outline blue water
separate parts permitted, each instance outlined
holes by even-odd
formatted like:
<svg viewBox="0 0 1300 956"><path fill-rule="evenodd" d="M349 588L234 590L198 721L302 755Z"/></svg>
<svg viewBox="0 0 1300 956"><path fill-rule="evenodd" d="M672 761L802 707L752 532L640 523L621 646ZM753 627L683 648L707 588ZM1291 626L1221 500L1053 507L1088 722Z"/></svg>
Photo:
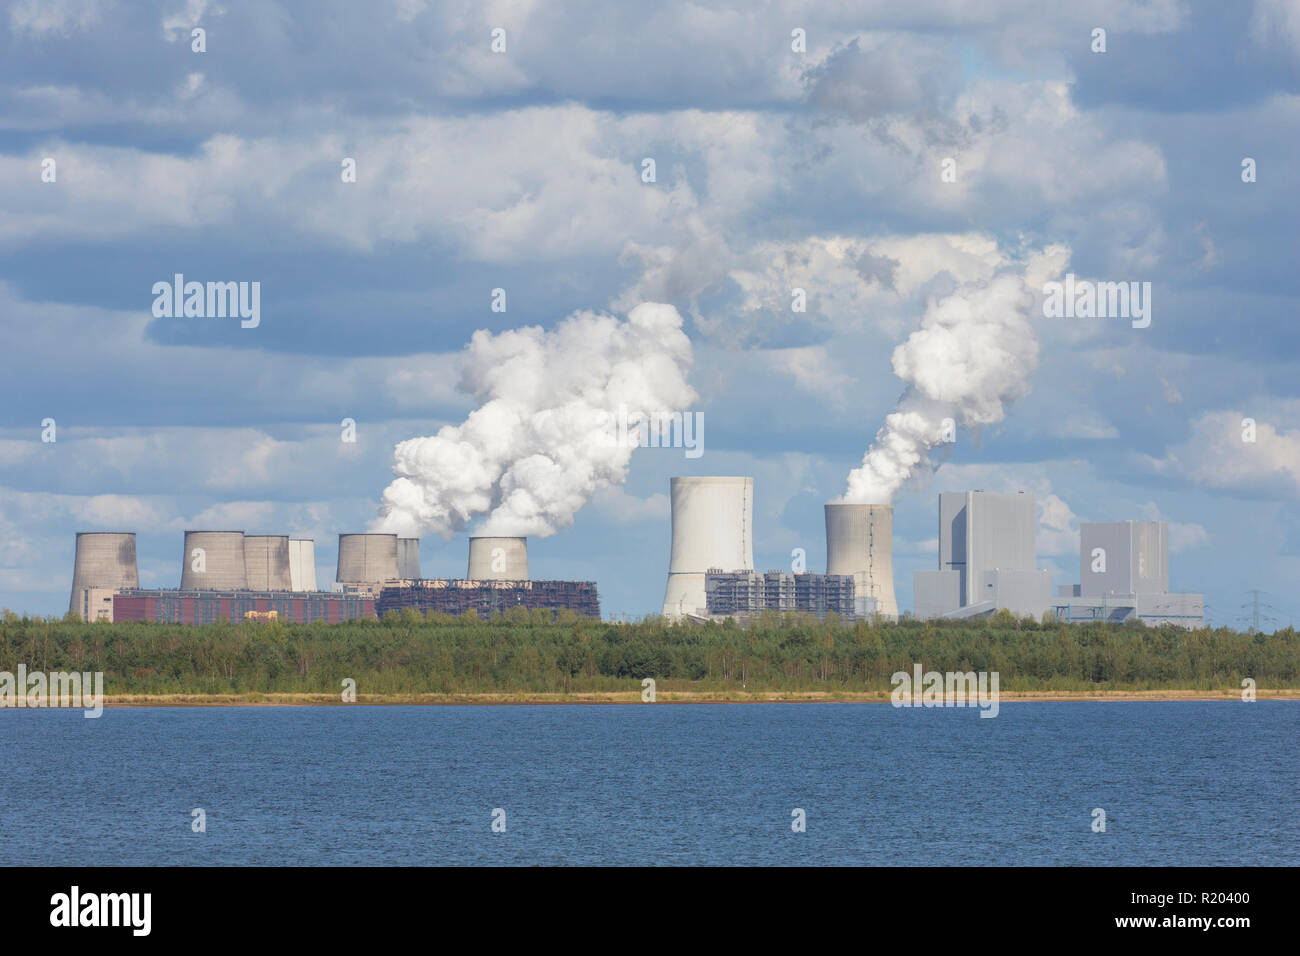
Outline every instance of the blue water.
<svg viewBox="0 0 1300 956"><path fill-rule="evenodd" d="M334 707L109 709L96 721L77 711L0 711L0 865L18 864L1045 864L1300 864L1300 703L1262 702L1004 703L997 719L980 719L976 709L898 709L882 704ZM1106 810L1107 832L1091 831L1093 807ZM191 832L192 809L206 810L206 833ZM791 831L793 808L806 810L807 832ZM506 833L491 832L493 808L505 810Z"/></svg>

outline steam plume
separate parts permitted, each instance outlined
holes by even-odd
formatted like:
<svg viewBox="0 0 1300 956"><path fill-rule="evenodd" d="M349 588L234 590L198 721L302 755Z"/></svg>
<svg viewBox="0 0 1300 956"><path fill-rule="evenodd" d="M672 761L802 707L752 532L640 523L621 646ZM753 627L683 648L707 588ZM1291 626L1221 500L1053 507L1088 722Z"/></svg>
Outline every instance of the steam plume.
<svg viewBox="0 0 1300 956"><path fill-rule="evenodd" d="M574 515L599 488L624 482L633 447L626 442L610 441L610 423L621 405L640 412L681 411L698 397L685 379L693 356L679 313L670 305L646 302L629 311L626 321L594 312L575 312L549 332L535 326L493 334L481 329L474 334L464 357L460 387L483 403L459 426L443 426L435 436L409 439L395 446L393 471L397 477L384 492L375 530L417 536L433 532L447 538L479 515L488 515L478 532L489 535L545 537L572 523Z"/></svg>
<svg viewBox="0 0 1300 956"><path fill-rule="evenodd" d="M1003 271L990 280L965 283L948 296L929 303L919 328L893 351L893 372L908 385L895 410L888 415L859 467L850 472L842 502L887 504L919 465L928 460L929 449L944 439L945 419L950 417L956 425L975 427L1002 421L1008 404L1028 394L1030 377L1037 365L1039 349L1031 315L1041 283L1063 270L1070 250L1052 245L1016 270Z"/></svg>

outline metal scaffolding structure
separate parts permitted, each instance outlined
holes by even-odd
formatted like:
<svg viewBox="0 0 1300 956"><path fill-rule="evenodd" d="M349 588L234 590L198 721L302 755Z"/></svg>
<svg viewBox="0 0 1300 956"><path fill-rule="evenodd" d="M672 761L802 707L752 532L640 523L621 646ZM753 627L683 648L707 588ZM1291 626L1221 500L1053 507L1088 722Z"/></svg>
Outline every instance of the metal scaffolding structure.
<svg viewBox="0 0 1300 956"><path fill-rule="evenodd" d="M454 615L473 609L482 617L494 617L513 607L523 607L528 609L569 610L581 616L600 619L600 609L596 583L587 581L531 581L444 579L423 579L409 582L391 582L384 585L378 601L378 612L381 617L388 611L410 607L424 614L433 611Z"/></svg>

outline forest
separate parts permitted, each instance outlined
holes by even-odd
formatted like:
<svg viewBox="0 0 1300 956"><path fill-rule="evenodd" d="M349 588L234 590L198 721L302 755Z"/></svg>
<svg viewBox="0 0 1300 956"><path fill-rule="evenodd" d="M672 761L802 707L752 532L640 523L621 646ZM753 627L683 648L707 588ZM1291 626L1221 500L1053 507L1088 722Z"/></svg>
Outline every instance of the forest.
<svg viewBox="0 0 1300 956"><path fill-rule="evenodd" d="M342 680L352 678L360 695L606 692L639 689L641 678L654 677L659 690L834 692L888 691L893 673L920 663L928 671L998 671L1002 691L1197 690L1240 689L1243 678L1253 678L1260 689L1300 688L1300 646L1293 628L1253 635L1223 628L1188 631L1170 626L1045 623L1001 613L981 621L840 622L771 612L743 627L733 621L675 624L653 616L636 622L607 622L516 608L499 617L479 621L474 615L422 617L410 608L378 620L343 623L225 622L196 627L149 622L85 623L75 618L27 618L5 610L0 617L0 670L103 671L105 694L338 693Z"/></svg>

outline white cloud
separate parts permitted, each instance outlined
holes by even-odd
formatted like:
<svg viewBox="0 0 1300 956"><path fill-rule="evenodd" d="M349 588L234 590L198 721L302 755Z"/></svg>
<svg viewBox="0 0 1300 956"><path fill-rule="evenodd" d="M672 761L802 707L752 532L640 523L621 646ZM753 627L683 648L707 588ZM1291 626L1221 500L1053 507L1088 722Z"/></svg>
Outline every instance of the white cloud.
<svg viewBox="0 0 1300 956"><path fill-rule="evenodd" d="M1140 456L1140 460L1156 473L1182 478L1209 488L1247 493L1278 494L1293 498L1300 494L1300 430L1285 431L1266 421L1258 421L1255 426L1255 442L1244 441L1246 415L1234 409L1204 413L1192 423L1191 436L1187 442L1171 447L1163 457Z"/></svg>

